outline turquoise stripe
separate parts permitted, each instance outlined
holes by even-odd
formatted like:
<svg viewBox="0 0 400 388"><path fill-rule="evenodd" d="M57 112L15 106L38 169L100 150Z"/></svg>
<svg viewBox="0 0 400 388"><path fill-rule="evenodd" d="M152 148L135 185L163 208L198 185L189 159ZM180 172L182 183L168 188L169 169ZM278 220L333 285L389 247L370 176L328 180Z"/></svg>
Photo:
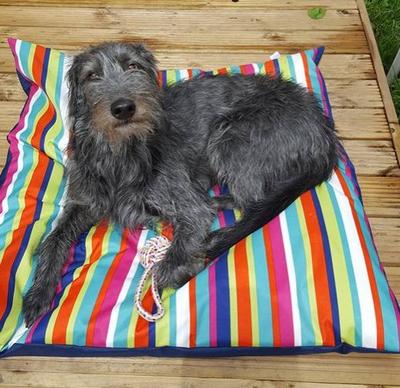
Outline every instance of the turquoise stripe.
<svg viewBox="0 0 400 388"><path fill-rule="evenodd" d="M108 245L106 251L102 252L102 255L97 264L87 288L76 316L76 319L73 330L73 338L72 340L73 344L82 346L86 345L86 334L89 321L102 286L109 270L114 260L117 253L119 252L121 244L121 230L118 226L113 227ZM85 282L87 284L88 280L87 278Z"/></svg>
<svg viewBox="0 0 400 388"><path fill-rule="evenodd" d="M360 295L358 293L356 280L353 267L349 245L343 221L342 215L336 198L335 191L330 184L326 184L331 201L334 209L335 217L337 221L338 227L343 248L343 252L345 257L346 265L348 276L353 308L354 321L355 325L355 346L362 346L362 324L360 304L359 299Z"/></svg>
<svg viewBox="0 0 400 388"><path fill-rule="evenodd" d="M19 59L19 63L20 67L24 74L27 78L32 79L32 72L29 65L30 56L30 52L32 48L33 47L31 43L20 41L20 48L18 53L17 51L17 55Z"/></svg>
<svg viewBox="0 0 400 388"><path fill-rule="evenodd" d="M266 255L262 227L251 234L255 269L256 282L257 296L257 300L259 328L259 346L273 346L273 329L272 320L271 301L269 280Z"/></svg>
<svg viewBox="0 0 400 388"><path fill-rule="evenodd" d="M293 261L295 269L296 281L296 286L300 317L301 329L302 346L314 346L316 342L311 316L311 311L309 301L307 278L307 265L303 238L297 212L296 206L293 202L285 211L287 220L289 237L293 254Z"/></svg>
<svg viewBox="0 0 400 388"><path fill-rule="evenodd" d="M287 61L289 68L290 73L291 75L291 79L295 82L297 82L296 75L295 67L293 61L292 56L287 56Z"/></svg>
<svg viewBox="0 0 400 388"><path fill-rule="evenodd" d="M382 270L370 232L365 220L363 216L365 215L363 207L359 201L354 202L358 220L365 240L370 257L375 280L376 280L377 288L382 312L384 331L384 346L386 350L393 351L400 351L398 346L399 342L397 327L397 321L393 303L390 297L389 287L385 276Z"/></svg>
<svg viewBox="0 0 400 388"><path fill-rule="evenodd" d="M210 342L209 335L209 294L208 277L208 273L207 269L197 275L196 280L196 331L196 346L209 346Z"/></svg>

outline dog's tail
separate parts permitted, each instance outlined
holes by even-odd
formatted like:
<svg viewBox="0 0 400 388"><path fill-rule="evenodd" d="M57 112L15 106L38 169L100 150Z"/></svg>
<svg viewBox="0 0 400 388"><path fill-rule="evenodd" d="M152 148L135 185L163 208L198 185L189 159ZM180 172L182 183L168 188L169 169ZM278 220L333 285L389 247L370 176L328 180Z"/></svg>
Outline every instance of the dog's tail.
<svg viewBox="0 0 400 388"><path fill-rule="evenodd" d="M275 188L266 193L264 199L253 203L245 209L241 219L233 225L210 233L207 243L208 247L207 254L208 259L214 259L219 256L235 244L267 223L284 210L302 194L317 185L321 183L324 179L319 178L309 179L297 176L280 183Z"/></svg>

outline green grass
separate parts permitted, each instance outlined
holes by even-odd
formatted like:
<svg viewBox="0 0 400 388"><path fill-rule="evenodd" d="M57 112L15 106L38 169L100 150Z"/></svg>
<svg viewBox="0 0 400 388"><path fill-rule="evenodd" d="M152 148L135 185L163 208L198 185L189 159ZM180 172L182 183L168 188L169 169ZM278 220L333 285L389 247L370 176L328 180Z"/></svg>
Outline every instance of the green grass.
<svg viewBox="0 0 400 388"><path fill-rule="evenodd" d="M371 22L377 41L383 64L386 72L388 71L395 56L400 46L400 0L367 0L365 1ZM400 117L400 78L392 83L390 86L394 103L397 111L398 117Z"/></svg>

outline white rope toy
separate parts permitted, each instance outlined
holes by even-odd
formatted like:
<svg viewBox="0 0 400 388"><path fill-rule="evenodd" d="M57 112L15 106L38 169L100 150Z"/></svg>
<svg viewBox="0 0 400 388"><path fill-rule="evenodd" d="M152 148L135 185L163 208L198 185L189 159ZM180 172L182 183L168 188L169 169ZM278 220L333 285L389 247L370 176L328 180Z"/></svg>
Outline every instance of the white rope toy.
<svg viewBox="0 0 400 388"><path fill-rule="evenodd" d="M145 310L141 302L144 284L153 268L155 264L161 261L165 258L167 251L171 244L170 240L163 236L156 236L146 241L145 245L139 250L139 258L140 262L145 269L137 287L135 295L135 305L140 315L148 321L153 322L159 319L164 315L165 311L162 305L157 285L157 281L154 273L151 274L152 277L151 290L153 298L157 307L157 312L153 314L150 313Z"/></svg>

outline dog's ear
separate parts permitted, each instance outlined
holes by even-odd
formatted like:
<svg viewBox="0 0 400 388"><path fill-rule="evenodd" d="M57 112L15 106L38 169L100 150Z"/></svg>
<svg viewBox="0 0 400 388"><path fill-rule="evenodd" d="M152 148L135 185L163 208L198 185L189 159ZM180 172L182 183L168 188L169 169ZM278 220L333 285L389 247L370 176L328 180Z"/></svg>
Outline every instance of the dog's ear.
<svg viewBox="0 0 400 388"><path fill-rule="evenodd" d="M66 77L69 90L68 101L68 121L69 141L67 147L67 156L71 159L75 150L75 131L76 119L80 113L80 109L85 106L84 95L81 85L80 79L80 75L82 68L82 56L81 54L72 58L72 62Z"/></svg>
<svg viewBox="0 0 400 388"><path fill-rule="evenodd" d="M80 75L82 68L82 60L81 55L76 55L78 56L73 57L72 63L67 73L67 80L69 91L68 112L71 126L73 127L75 123L75 119L79 112L79 107L83 105L84 99L84 95L80 83Z"/></svg>

